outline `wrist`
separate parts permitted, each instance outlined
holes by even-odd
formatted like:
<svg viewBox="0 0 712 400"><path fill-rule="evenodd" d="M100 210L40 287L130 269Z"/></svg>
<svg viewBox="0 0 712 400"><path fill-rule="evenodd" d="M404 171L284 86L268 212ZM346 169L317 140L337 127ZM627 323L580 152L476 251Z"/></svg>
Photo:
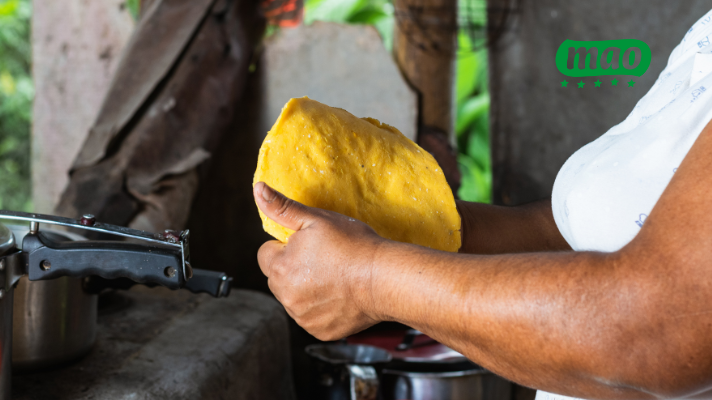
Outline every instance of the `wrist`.
<svg viewBox="0 0 712 400"><path fill-rule="evenodd" d="M380 237L373 247L368 249L369 260L363 273L357 274L356 287L354 291L357 304L363 314L374 320L375 323L388 320L386 306L382 292L382 283L388 282L387 274L389 254L393 252L393 245L398 243Z"/></svg>
<svg viewBox="0 0 712 400"><path fill-rule="evenodd" d="M474 232L472 232L473 228L472 223L471 223L474 217L468 206L468 202L461 200L456 200L456 206L461 222L460 232L461 236L461 245L458 251L460 253L472 253L476 252L474 246L470 245L471 238L473 237Z"/></svg>

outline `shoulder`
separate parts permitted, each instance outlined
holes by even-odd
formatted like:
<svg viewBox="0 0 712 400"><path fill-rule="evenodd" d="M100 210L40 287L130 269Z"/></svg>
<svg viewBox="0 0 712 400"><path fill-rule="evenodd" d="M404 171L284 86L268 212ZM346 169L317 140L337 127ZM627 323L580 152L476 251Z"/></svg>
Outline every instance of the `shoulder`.
<svg viewBox="0 0 712 400"><path fill-rule="evenodd" d="M681 59L687 58L698 52L706 50L712 50L712 10L710 10L692 25L685 34L681 41L671 54L668 61L668 65L675 63Z"/></svg>

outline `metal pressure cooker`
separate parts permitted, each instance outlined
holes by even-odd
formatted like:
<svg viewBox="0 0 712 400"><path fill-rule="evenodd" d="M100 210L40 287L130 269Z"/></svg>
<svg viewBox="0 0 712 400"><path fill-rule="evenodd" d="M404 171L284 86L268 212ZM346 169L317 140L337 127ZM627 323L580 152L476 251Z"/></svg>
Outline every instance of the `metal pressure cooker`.
<svg viewBox="0 0 712 400"><path fill-rule="evenodd" d="M371 329L347 338L347 342L352 345L369 345L386 350L392 355L392 361L384 366L380 378L380 390L383 400L505 400L511 399L511 383L473 363L461 354L434 340L418 331L402 326L393 327L386 322L383 329Z"/></svg>
<svg viewBox="0 0 712 400"><path fill-rule="evenodd" d="M60 366L84 356L90 351L96 341L98 304L98 293L85 290L90 278L63 277L51 280L29 281L28 276L23 276L13 288L13 317L12 368L14 372L28 372ZM42 232L57 242L83 241L88 239L80 235L43 226ZM6 224L12 233L19 247L29 231L28 225Z"/></svg>
<svg viewBox="0 0 712 400"><path fill-rule="evenodd" d="M126 281L152 286L159 285L174 289L186 288L196 293L207 293L219 298L229 294L232 279L223 273L191 268L188 242L190 232L168 231L156 234L98 222L90 214L78 220L47 215L0 211L0 219L26 222L29 228L19 244L13 231L0 223L0 400L10 399L13 345L13 300L18 282L22 279L29 281L18 291L24 312L16 317L18 340L26 352L15 351L22 355L18 367L37 365L38 358L50 363L68 358L67 352L53 353L57 338L36 338L43 326L49 326L68 314L70 323L88 327L70 345L73 349L73 356L88 351L95 338L96 296L86 293L84 278L91 277L96 280L93 288L113 287L111 282L122 282L120 286L127 287ZM108 235L123 237L130 241L77 240L78 235L39 228L45 224L61 226ZM42 312L43 307L49 307L53 297L52 291L64 296L61 313Z"/></svg>

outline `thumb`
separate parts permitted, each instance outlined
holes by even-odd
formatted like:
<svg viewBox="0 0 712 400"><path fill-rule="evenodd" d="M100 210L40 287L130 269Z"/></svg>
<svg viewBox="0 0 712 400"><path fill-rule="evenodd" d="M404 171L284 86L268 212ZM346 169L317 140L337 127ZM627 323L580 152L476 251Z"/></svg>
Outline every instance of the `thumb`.
<svg viewBox="0 0 712 400"><path fill-rule="evenodd" d="M270 219L282 226L292 230L297 231L305 228L312 224L316 218L314 209L286 197L263 182L257 182L253 188L253 194L258 207Z"/></svg>

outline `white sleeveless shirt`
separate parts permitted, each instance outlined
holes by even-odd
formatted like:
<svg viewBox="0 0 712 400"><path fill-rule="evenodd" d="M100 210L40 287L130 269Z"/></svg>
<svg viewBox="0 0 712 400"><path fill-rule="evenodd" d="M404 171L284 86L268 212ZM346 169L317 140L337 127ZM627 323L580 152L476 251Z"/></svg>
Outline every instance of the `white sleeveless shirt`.
<svg viewBox="0 0 712 400"><path fill-rule="evenodd" d="M712 10L693 25L669 57L668 63L651 89L637 104L628 117L596 140L580 149L569 158L557 175L552 194L552 209L557 226L568 243L576 251L590 250L608 252L619 250L635 237L680 164L702 130L712 118ZM557 400L571 398L539 391L536 400ZM628 83L622 79L619 85Z"/></svg>

